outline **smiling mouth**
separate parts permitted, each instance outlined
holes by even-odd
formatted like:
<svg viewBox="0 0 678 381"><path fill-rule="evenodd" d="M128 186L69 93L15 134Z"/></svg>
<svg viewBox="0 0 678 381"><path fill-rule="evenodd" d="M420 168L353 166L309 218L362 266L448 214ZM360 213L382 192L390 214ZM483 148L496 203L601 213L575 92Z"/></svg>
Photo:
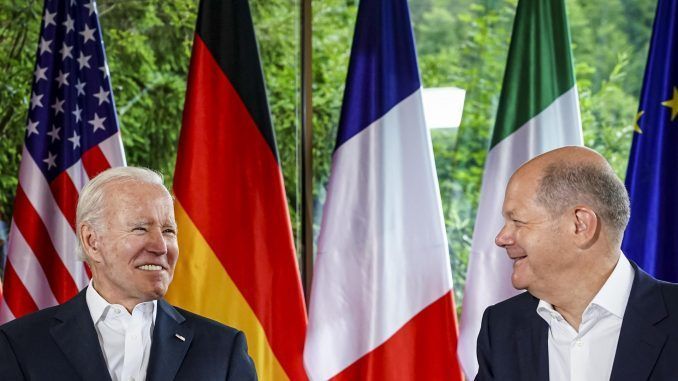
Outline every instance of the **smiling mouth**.
<svg viewBox="0 0 678 381"><path fill-rule="evenodd" d="M521 261L527 257L528 256L520 256L522 257L518 257L510 258L513 260L514 264L514 266L518 265Z"/></svg>
<svg viewBox="0 0 678 381"><path fill-rule="evenodd" d="M143 270L146 271L159 271L163 270L163 267L159 265L155 265L147 264L146 265L142 265L137 267L137 269Z"/></svg>

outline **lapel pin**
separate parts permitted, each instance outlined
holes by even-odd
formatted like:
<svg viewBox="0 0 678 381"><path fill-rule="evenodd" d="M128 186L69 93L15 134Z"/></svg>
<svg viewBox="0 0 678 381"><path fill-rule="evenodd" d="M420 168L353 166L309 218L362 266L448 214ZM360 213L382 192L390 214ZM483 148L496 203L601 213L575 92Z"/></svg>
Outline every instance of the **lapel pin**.
<svg viewBox="0 0 678 381"><path fill-rule="evenodd" d="M177 333L175 333L175 337L182 341L183 342L187 341L186 340L185 337Z"/></svg>

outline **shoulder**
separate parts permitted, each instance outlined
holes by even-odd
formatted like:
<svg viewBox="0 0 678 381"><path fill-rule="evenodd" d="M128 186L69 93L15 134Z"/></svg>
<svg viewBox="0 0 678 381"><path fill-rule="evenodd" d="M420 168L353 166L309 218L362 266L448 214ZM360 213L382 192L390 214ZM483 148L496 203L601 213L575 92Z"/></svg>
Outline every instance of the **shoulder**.
<svg viewBox="0 0 678 381"><path fill-rule="evenodd" d="M515 319L520 319L524 318L525 314L536 313L536 311L539 300L527 292L522 292L522 293L489 307L486 310L486 314L493 317L495 316L500 317L504 321Z"/></svg>
<svg viewBox="0 0 678 381"><path fill-rule="evenodd" d="M248 349L247 341L244 332L216 321L178 307L172 307L184 320L180 325L188 329L191 333L192 338L191 345L191 353L203 359L209 359L214 357L214 361L219 361L220 356L226 356L232 362L240 365L249 364L246 368L253 368L251 359L247 353Z"/></svg>
<svg viewBox="0 0 678 381"><path fill-rule="evenodd" d="M526 291L513 297L489 307L485 311L482 319L481 328L477 342L477 356L479 364L479 371L477 379L487 380L494 379L499 375L504 379L520 379L517 359L519 355L516 345L516 337L527 337L525 329L533 327L543 327L539 321L543 321L536 312L539 300Z"/></svg>
<svg viewBox="0 0 678 381"><path fill-rule="evenodd" d="M660 287L667 308L669 312L674 313L678 313L678 284L661 281L657 280L658 287Z"/></svg>
<svg viewBox="0 0 678 381"><path fill-rule="evenodd" d="M183 379L182 374L186 375L185 379L217 379L216 374L225 374L227 380L257 380L256 373L253 361L249 355L244 333L238 330L211 319L199 315L181 308L170 306L173 312L181 316L179 325L185 327L192 336L189 349L184 360L180 371L177 375L177 379ZM170 305L163 301L166 307Z"/></svg>
<svg viewBox="0 0 678 381"><path fill-rule="evenodd" d="M508 340L518 330L523 328L535 319L540 319L536 311L539 300L527 292L524 292L520 294L489 307L485 311L482 318L480 336L492 337L496 341Z"/></svg>
<svg viewBox="0 0 678 381"><path fill-rule="evenodd" d="M678 313L678 284L659 280L650 275L638 267L635 263L631 261L632 266L634 270L635 275L629 299L629 305L640 305L644 306L650 302L655 302L655 304L663 304L669 313ZM661 295L659 298L653 295Z"/></svg>
<svg viewBox="0 0 678 381"><path fill-rule="evenodd" d="M674 296L672 297L678 296L678 283L674 283L658 280L655 279L655 281L665 295Z"/></svg>
<svg viewBox="0 0 678 381"><path fill-rule="evenodd" d="M62 308L62 306L55 306L41 310L16 319L0 326L0 331L9 337L18 338L29 336L42 335L51 325L55 316Z"/></svg>

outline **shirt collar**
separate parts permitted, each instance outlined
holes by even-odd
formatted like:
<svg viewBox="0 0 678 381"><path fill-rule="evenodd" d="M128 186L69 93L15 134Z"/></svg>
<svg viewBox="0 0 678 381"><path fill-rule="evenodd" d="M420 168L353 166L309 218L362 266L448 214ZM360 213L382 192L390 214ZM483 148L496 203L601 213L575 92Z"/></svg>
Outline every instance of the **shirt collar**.
<svg viewBox="0 0 678 381"><path fill-rule="evenodd" d="M555 310L551 304L545 301L540 299L537 308L537 313L551 326L551 319L555 319L559 321L563 320L562 315Z"/></svg>
<svg viewBox="0 0 678 381"><path fill-rule="evenodd" d="M613 271L602 287L587 307L584 313L594 304L622 319L627 305L634 277L634 271L628 259L622 253ZM543 300L540 300L537 307L537 312L544 320L549 321L548 317L556 318L560 320L563 317L555 310L551 304Z"/></svg>
<svg viewBox="0 0 678 381"><path fill-rule="evenodd" d="M90 280L88 287L86 291L86 302L90 312L91 317L95 325L100 320L107 310L112 304L109 303L94 289L92 280ZM157 300L147 302L141 303L140 304L148 303L152 303L153 319L154 323L156 318L157 312Z"/></svg>
<svg viewBox="0 0 678 381"><path fill-rule="evenodd" d="M622 319L628 302L633 280L635 275L632 266L626 257L622 253L612 273L603 286L596 295L590 304L594 304Z"/></svg>

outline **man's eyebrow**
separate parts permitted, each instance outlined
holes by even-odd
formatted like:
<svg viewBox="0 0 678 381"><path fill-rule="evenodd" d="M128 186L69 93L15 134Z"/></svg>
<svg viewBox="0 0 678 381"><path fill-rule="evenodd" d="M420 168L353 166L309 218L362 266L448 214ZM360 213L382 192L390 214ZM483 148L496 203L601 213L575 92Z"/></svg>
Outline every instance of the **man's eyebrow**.
<svg viewBox="0 0 678 381"><path fill-rule="evenodd" d="M138 220L132 221L128 223L128 226L141 226L141 225L145 226L150 225L150 222L148 220L142 219L144 220Z"/></svg>
<svg viewBox="0 0 678 381"><path fill-rule="evenodd" d="M502 210L502 215L506 218L510 218L508 219L515 217L515 213L516 214L514 209L509 209L511 210Z"/></svg>

